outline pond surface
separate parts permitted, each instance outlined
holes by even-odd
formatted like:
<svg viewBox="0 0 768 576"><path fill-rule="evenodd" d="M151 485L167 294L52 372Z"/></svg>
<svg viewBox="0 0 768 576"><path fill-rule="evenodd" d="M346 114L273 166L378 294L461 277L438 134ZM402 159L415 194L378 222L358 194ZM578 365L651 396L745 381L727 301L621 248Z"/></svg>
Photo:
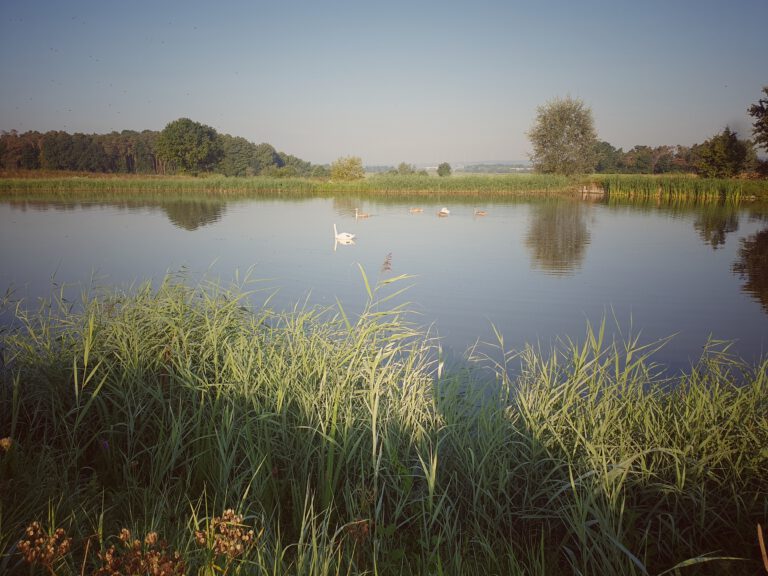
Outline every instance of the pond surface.
<svg viewBox="0 0 768 576"><path fill-rule="evenodd" d="M0 197L0 289L31 302L50 295L53 287L65 285L72 298L91 284L124 287L184 270L194 282L203 275L228 283L238 273L261 281L251 287L270 290L252 296L258 305L275 289L270 305L281 309L306 300L310 304L335 305L338 300L351 315L361 310L367 297L360 265L372 283L403 274L414 275L392 287L412 287L392 303L408 302L416 320L438 335L447 351L460 355L476 341L495 341L493 326L503 335L506 348L521 349L527 342L548 350L558 337L583 340L588 322L597 327L604 318L612 333L636 334L644 344L675 335L653 358L673 370L688 368L710 338L734 341L732 352L752 363L768 351L768 210L763 206L679 206L616 204L568 198L494 201L478 205L447 201L379 201L368 198L254 199L225 202L208 200L56 203L44 200L12 200ZM333 223L342 231L356 234L355 244L335 244ZM354 208L370 214L370 218L355 219ZM443 205L451 211L447 218L436 215ZM481 207L487 215L474 214Z"/></svg>

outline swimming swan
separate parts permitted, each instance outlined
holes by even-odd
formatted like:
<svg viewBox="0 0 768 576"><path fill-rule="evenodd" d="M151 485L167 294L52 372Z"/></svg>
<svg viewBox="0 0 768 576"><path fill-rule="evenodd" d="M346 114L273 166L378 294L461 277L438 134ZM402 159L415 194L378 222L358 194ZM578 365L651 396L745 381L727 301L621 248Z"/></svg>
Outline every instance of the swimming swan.
<svg viewBox="0 0 768 576"><path fill-rule="evenodd" d="M450 213L449 209L446 207L442 207L437 213L438 216L443 217L448 216Z"/></svg>
<svg viewBox="0 0 768 576"><path fill-rule="evenodd" d="M338 233L336 224L334 222L333 226L335 239L341 243L350 243L355 237L355 235L350 233L344 232Z"/></svg>
<svg viewBox="0 0 768 576"><path fill-rule="evenodd" d="M358 211L358 208L355 208L355 218L358 219L364 219L369 218L370 214Z"/></svg>

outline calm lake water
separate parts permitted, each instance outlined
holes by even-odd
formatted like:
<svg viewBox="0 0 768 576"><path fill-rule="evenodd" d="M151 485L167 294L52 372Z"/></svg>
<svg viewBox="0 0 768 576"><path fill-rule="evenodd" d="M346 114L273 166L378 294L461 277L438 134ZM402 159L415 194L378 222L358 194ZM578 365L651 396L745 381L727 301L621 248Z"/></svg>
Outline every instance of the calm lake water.
<svg viewBox="0 0 768 576"><path fill-rule="evenodd" d="M201 201L160 203L144 202L62 203L0 199L0 287L29 302L51 295L52 287L65 284L73 298L88 284L125 286L184 270L192 281L204 275L226 282L250 269L255 288L271 289L253 296L258 304L274 289L280 289L269 304L280 309L308 299L309 304L335 305L337 298L352 315L362 309L366 296L359 265L373 282L406 273L414 277L393 286L412 286L397 302L408 301L418 323L430 326L447 350L459 355L477 340L494 342L493 325L503 334L506 348L520 349L528 342L548 350L558 337L585 338L587 322L597 325L606 317L612 333L639 334L641 344L675 335L654 358L673 370L688 368L710 337L734 341L732 351L751 363L768 351L768 209L756 205L672 207L592 202L566 198L525 201L496 201L479 205L445 202L388 202L344 197L340 199L259 199L224 202ZM332 227L358 235L354 245L335 245ZM355 220L354 207L370 214L370 218ZM436 213L445 204L451 215L440 219ZM475 207L488 211L486 216L474 215ZM420 214L408 211L415 205L424 209Z"/></svg>

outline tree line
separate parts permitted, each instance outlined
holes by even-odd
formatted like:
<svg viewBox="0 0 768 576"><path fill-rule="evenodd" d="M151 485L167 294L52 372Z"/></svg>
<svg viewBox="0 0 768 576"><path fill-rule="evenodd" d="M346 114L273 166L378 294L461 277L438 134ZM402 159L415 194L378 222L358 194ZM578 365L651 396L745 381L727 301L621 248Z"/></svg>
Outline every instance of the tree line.
<svg viewBox="0 0 768 576"><path fill-rule="evenodd" d="M760 166L755 147L751 141L739 139L737 134L726 127L723 131L703 143L690 146L674 145L651 146L639 145L627 151L620 148L614 148L610 143L602 141L595 144L595 172L602 173L655 174L680 173L693 173L708 177L732 177L744 173L756 173Z"/></svg>
<svg viewBox="0 0 768 576"><path fill-rule="evenodd" d="M59 131L18 133L14 131L0 133L0 169L13 170L36 169L135 174L186 174L217 173L229 176L286 176L352 179L363 177L362 161L357 157L340 158L331 167L315 165L283 152L266 143L255 144L241 137L220 134L213 128L184 117L169 123L161 132L146 130L139 132L127 130L99 135ZM561 174L610 173L661 174L666 173L694 173L713 178L728 178L745 174L768 175L768 161L758 159L757 148L768 150L768 87L763 87L764 96L747 110L754 119L753 140L741 139L729 127L702 143L691 146L637 146L625 151L597 138L591 111L581 100L571 98L555 99L538 108L535 123L528 133L533 149L530 158L536 172ZM404 162L388 171L388 175L427 175ZM439 176L451 175L451 166L443 162L438 169Z"/></svg>
<svg viewBox="0 0 768 576"><path fill-rule="evenodd" d="M271 176L328 177L328 166L315 165L294 156L278 151L268 143L255 144L243 138L219 133L214 129L186 118L181 118L168 124L162 131L145 130L140 132L131 130L101 134L68 133L64 131L50 131L43 133L35 131L20 133L13 131L0 133L0 168L7 170L55 170L123 174L184 174L217 173L229 176Z"/></svg>
<svg viewBox="0 0 768 576"><path fill-rule="evenodd" d="M720 132L702 143L691 146L636 146L627 151L614 147L608 142L598 140L591 111L581 100L572 98L556 99L538 108L536 120L528 133L533 149L530 158L536 171L544 173L574 174L595 172L652 174L671 173L693 173L712 178L728 178L746 174L768 175L768 161L758 159L758 147L768 151L768 86L763 88L764 97L746 111L754 118L752 134L754 140L742 139L727 126Z"/></svg>

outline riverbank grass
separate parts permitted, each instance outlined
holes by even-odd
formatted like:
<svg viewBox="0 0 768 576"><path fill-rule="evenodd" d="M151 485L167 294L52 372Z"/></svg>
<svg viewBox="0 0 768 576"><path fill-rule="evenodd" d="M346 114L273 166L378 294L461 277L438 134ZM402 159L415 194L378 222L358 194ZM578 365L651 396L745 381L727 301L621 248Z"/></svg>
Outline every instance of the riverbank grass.
<svg viewBox="0 0 768 576"><path fill-rule="evenodd" d="M184 176L100 175L87 174L25 173L0 173L0 193L11 197L32 193L58 194L62 196L94 194L100 197L111 194L174 195L196 193L233 198L267 194L304 197L359 194L390 198L422 196L438 196L446 200L453 196L466 197L498 197L528 195L579 193L585 189L619 197L641 197L645 196L693 200L714 199L736 201L757 198L768 199L768 180L722 179L709 179L688 175L626 175L600 174L570 177L546 174L456 175L449 177L380 174L354 181L339 181L306 178L232 177L209 175L198 177Z"/></svg>
<svg viewBox="0 0 768 576"><path fill-rule="evenodd" d="M13 328L2 331L3 368L0 395L0 573L102 574L163 564L170 574L650 574L757 573L761 565L756 528L768 515L768 362L748 367L713 345L689 371L670 380L655 374L652 351L635 340L608 342L599 328L550 352L494 350L471 368L446 370L434 343L412 324L405 308L387 308L387 296L398 284L370 286L370 301L362 312L300 307L285 313L250 306L247 286L188 286L169 278L162 285L86 298L82 306L55 300L32 312L15 308Z"/></svg>

